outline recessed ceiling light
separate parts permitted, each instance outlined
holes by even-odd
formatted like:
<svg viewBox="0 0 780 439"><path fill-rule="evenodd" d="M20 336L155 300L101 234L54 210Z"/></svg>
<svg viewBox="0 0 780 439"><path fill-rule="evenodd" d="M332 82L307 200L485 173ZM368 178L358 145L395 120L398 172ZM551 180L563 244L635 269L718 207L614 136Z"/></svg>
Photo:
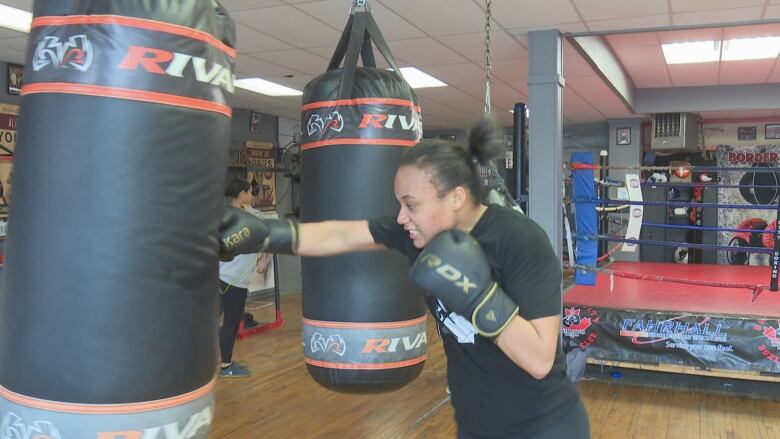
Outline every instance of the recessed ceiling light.
<svg viewBox="0 0 780 439"><path fill-rule="evenodd" d="M246 90L265 95L277 97L282 96L300 96L304 93L298 90L279 84L259 78L245 78L243 79L239 79L234 82L235 86Z"/></svg>
<svg viewBox="0 0 780 439"><path fill-rule="evenodd" d="M698 63L718 61L720 58L720 41L712 41L705 41L676 43L662 44L662 48L667 64Z"/></svg>
<svg viewBox="0 0 780 439"><path fill-rule="evenodd" d="M0 26L21 32L29 33L32 19L32 13L16 8L0 4Z"/></svg>
<svg viewBox="0 0 780 439"><path fill-rule="evenodd" d="M758 37L752 38L732 39L724 42L722 58L723 61L734 60L742 60L759 59L776 58L780 52L780 37L774 36L772 37Z"/></svg>
<svg viewBox="0 0 780 439"><path fill-rule="evenodd" d="M420 88L441 87L445 87L449 85L426 73L425 73L414 67L401 67L400 69L402 75L409 85L414 89Z"/></svg>

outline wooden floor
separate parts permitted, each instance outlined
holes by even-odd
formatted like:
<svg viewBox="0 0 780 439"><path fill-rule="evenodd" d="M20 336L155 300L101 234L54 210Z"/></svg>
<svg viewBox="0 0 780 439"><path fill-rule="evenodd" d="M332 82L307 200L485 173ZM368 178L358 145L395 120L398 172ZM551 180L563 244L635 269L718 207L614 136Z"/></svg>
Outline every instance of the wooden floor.
<svg viewBox="0 0 780 439"><path fill-rule="evenodd" d="M282 327L237 342L234 359L247 365L255 372L251 378L218 380L216 391L216 413L210 437L230 439L286 438L454 438L456 430L452 410L445 392L446 368L442 347L429 319L429 358L422 373L414 382L395 392L378 395L345 395L332 392L321 387L309 377L302 359L300 294L282 295L282 311L285 323ZM623 438L682 439L711 438L780 439L780 402L717 395L653 389L591 382L578 384L590 417L593 438Z"/></svg>

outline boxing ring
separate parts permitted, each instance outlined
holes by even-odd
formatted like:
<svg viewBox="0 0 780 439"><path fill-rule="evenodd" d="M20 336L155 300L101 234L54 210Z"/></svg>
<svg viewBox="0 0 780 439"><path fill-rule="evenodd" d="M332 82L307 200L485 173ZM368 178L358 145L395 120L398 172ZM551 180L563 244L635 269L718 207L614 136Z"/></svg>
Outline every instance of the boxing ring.
<svg viewBox="0 0 780 439"><path fill-rule="evenodd" d="M595 207L619 204L628 209L628 215L641 222L641 212L635 213L635 208L655 204L632 199L610 200L595 197L597 186L603 183L604 177L594 179L593 170L600 167L578 161L571 169L577 215L577 260L569 265L575 270L575 284L563 290L563 344L586 350L589 364L666 372L780 382L780 295L777 291L778 231L724 228L720 232L734 232L738 238L751 233L774 235L774 248L751 246L748 242L721 246L697 243L661 242L638 239L637 228L630 225L624 237L607 234L596 225L605 212L614 210ZM770 266L611 261L611 257L620 246L665 245L686 245L687 249L710 250L732 254L771 254ZM650 185L653 181L626 173L626 186ZM596 248L604 241L618 242L616 246L600 255ZM692 209L725 207L721 203L698 203L687 206ZM777 206L760 206L748 205L739 207L778 210ZM670 210L679 207L681 201L665 204ZM669 184L701 186L696 183L677 182ZM704 227L691 225L694 230Z"/></svg>

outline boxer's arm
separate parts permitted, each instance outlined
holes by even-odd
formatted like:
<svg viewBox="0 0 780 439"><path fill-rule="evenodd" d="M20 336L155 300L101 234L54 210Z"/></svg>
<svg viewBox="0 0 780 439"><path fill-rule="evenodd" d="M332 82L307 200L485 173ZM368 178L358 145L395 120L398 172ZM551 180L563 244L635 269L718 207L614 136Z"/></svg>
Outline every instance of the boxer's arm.
<svg viewBox="0 0 780 439"><path fill-rule="evenodd" d="M300 223L299 228L300 239L298 247L298 254L302 256L324 256L333 255L355 251L361 251L385 249L384 245L375 243L374 238L370 232L367 220L343 221L328 221L312 223Z"/></svg>
<svg viewBox="0 0 780 439"><path fill-rule="evenodd" d="M555 315L529 320L516 316L513 320L500 335L496 340L497 346L516 364L537 379L543 379L550 371L554 363L560 329L560 315Z"/></svg>

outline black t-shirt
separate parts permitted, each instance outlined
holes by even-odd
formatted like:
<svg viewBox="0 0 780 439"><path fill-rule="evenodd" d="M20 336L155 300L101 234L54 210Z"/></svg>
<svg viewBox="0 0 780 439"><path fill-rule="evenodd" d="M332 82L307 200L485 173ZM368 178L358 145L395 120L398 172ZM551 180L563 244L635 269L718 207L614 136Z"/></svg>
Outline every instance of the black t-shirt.
<svg viewBox="0 0 780 439"><path fill-rule="evenodd" d="M473 435L489 437L504 437L519 433L532 424L535 430L540 417L576 403L579 397L573 384L566 375L564 355L559 344L552 370L544 379L537 380L515 364L490 340L478 335L469 321L461 316L448 312L436 298L428 297L427 302L432 314L437 320L437 325L448 360L448 378L458 428ZM525 215L508 208L491 204L470 233L479 242L489 261L494 279L519 306L519 315L528 320L561 314L561 275L560 264L543 230ZM391 217L369 220L369 227L375 242L403 252L413 261L421 253L413 245L408 233Z"/></svg>

